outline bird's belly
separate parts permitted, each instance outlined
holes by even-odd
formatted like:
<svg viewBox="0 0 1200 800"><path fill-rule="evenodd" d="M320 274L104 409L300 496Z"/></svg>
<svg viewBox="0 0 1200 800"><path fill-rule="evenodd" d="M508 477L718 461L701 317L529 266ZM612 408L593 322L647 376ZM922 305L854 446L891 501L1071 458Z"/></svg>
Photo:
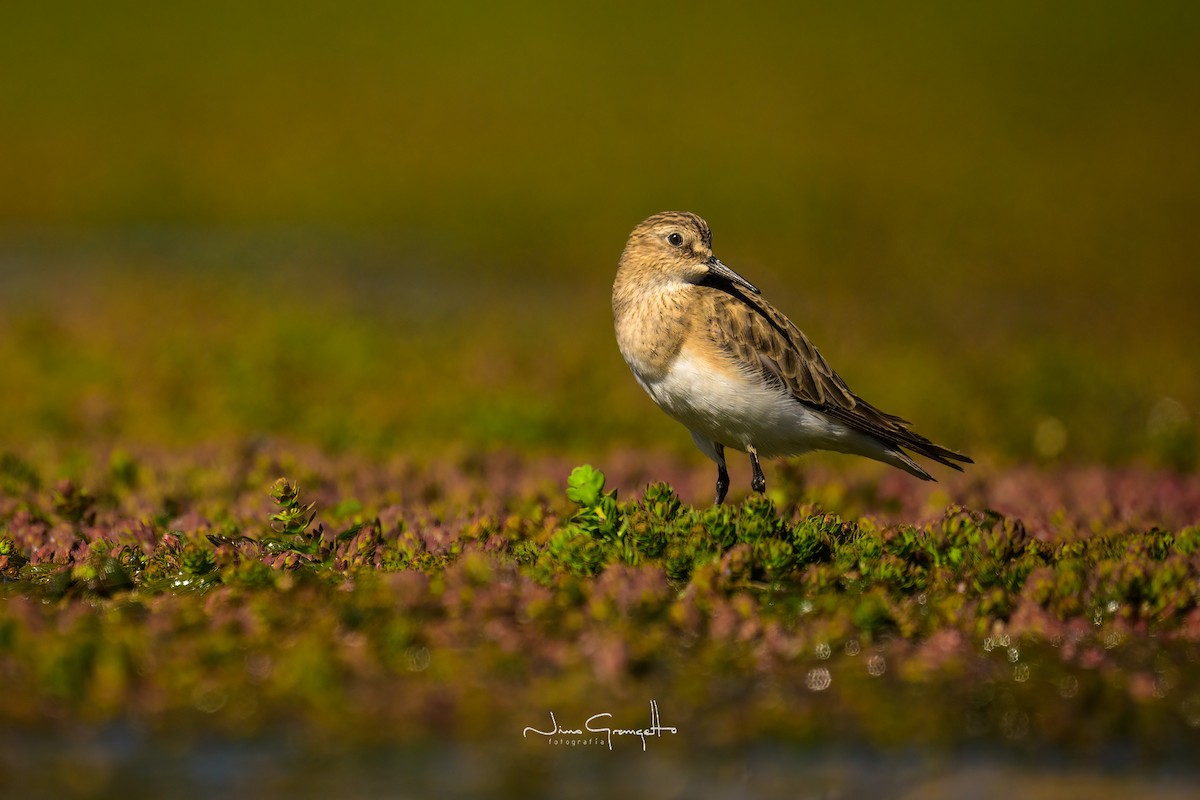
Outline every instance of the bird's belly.
<svg viewBox="0 0 1200 800"><path fill-rule="evenodd" d="M805 406L780 387L740 370L735 366L699 356L685 348L662 375L646 378L633 368L638 381L662 409L699 436L738 450L754 447L762 458L795 455L815 449L844 449L846 437L855 433L835 420Z"/></svg>

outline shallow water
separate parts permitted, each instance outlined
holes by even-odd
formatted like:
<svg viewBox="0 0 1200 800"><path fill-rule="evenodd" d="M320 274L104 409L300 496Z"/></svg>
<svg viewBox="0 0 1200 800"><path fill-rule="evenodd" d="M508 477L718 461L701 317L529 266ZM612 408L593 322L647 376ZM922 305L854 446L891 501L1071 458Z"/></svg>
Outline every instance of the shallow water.
<svg viewBox="0 0 1200 800"><path fill-rule="evenodd" d="M192 797L321 798L413 797L592 798L815 798L893 797L904 798L1054 798L1061 797L1173 799L1194 797L1200 785L1200 770L1182 760L1139 764L1126 749L1113 748L1090 761L1045 753L1031 757L984 750L887 752L864 748L805 749L773 745L672 752L560 749L550 753L505 745L429 745L341 752L317 751L279 739L250 741L211 739L186 745L160 741L132 731L114 728L64 739L6 734L0 761L5 777L0 796L89 798Z"/></svg>

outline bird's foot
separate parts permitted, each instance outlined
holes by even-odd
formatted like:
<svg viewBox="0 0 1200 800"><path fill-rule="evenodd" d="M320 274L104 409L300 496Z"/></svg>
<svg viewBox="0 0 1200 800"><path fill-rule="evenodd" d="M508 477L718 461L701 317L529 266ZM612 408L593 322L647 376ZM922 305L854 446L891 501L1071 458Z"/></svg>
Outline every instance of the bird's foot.
<svg viewBox="0 0 1200 800"><path fill-rule="evenodd" d="M762 470L756 451L752 446L748 450L753 470L752 485L753 490L761 494L765 493L766 485L765 477Z"/></svg>
<svg viewBox="0 0 1200 800"><path fill-rule="evenodd" d="M725 499L730 483L729 475L724 464L718 465L718 477L716 483L716 498L715 505L721 505Z"/></svg>

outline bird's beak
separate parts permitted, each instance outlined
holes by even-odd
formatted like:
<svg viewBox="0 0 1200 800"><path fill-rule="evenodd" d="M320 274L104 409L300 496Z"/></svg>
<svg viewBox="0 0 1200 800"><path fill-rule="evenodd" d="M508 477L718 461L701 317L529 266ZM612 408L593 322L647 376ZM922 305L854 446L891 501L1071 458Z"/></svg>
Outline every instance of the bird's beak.
<svg viewBox="0 0 1200 800"><path fill-rule="evenodd" d="M710 274L728 281L749 291L754 294L760 294L759 289L731 269L714 256L710 256L705 262Z"/></svg>

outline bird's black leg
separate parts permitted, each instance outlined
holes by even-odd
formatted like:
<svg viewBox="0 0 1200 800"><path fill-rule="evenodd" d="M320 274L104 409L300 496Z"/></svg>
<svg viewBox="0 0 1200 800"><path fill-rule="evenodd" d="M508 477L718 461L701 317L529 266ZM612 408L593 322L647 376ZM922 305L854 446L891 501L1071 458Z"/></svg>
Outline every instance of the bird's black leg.
<svg viewBox="0 0 1200 800"><path fill-rule="evenodd" d="M747 451L751 460L753 472L752 481L752 489L760 494L765 493L766 484L765 477L761 468L757 453L754 447L748 447Z"/></svg>
<svg viewBox="0 0 1200 800"><path fill-rule="evenodd" d="M718 467L718 475L716 485L716 505L722 504L727 493L730 483L729 477L724 456L724 449L723 445L717 444L715 446L718 457L717 463Z"/></svg>

